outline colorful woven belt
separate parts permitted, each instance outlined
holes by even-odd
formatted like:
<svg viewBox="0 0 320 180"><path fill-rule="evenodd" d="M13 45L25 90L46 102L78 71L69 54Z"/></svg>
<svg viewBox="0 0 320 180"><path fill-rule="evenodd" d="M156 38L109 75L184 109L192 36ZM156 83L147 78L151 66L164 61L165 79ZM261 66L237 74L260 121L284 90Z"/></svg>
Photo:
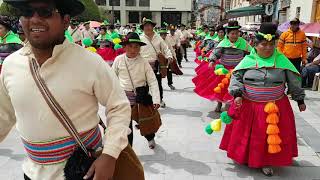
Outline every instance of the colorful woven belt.
<svg viewBox="0 0 320 180"><path fill-rule="evenodd" d="M223 54L220 60L220 63L227 66L231 66L234 67L238 65L243 58L243 54L234 54L236 55Z"/></svg>
<svg viewBox="0 0 320 180"><path fill-rule="evenodd" d="M257 87L246 85L244 85L245 89L244 93L244 97L252 101L259 102L268 102L278 100L282 98L284 96L285 86L286 85L282 84L281 85L273 87Z"/></svg>
<svg viewBox="0 0 320 180"><path fill-rule="evenodd" d="M76 143L72 137L67 137L56 140L45 142L28 142L24 139L22 139L25 148L30 159L39 164L45 165L61 163L69 158L77 147ZM96 149L102 146L102 140L101 133L98 126L97 127L87 132L81 133L80 132L80 136L85 145L89 149Z"/></svg>

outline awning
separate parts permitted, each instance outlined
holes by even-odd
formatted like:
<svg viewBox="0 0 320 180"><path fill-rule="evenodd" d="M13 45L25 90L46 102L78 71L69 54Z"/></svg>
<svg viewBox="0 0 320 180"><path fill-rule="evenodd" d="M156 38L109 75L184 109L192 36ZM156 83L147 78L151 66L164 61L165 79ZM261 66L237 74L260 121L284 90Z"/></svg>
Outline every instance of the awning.
<svg viewBox="0 0 320 180"><path fill-rule="evenodd" d="M265 8L262 6L246 6L248 7L243 7L235 9L230 10L226 12L227 14L226 13L227 18L233 18L246 16L259 15L264 15L265 13Z"/></svg>

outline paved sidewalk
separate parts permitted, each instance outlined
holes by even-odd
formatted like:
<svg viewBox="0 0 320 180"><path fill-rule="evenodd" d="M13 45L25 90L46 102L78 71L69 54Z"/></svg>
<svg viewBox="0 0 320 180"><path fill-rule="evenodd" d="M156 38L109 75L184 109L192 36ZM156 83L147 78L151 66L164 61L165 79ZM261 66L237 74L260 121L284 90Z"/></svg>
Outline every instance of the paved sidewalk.
<svg viewBox="0 0 320 180"><path fill-rule="evenodd" d="M299 156L292 167L277 168L274 177L268 178L262 175L259 170L253 170L243 166L238 166L226 157L226 153L218 149L223 130L219 133L215 133L211 136L206 135L203 128L215 117L219 116L213 112L215 104L197 96L193 91L193 85L191 81L194 75L195 62L183 63L184 76L178 77L174 77L174 84L178 90L170 91L168 86L164 82L165 94L165 100L168 107L165 109L161 109L163 124L156 138L158 145L154 151L147 148L147 141L140 135L138 131L134 130L134 148L139 156L143 163L146 175L146 180L255 180L262 180L266 179L279 180L320 180L320 159L317 152L320 152L320 94L315 92L307 91L308 98L306 102L308 107L307 111L299 114L296 103L292 104L297 116L296 122L299 139ZM4 142L0 143L0 180L23 180L21 165L25 157L23 149L18 136L16 130L13 130ZM194 54L190 51L189 57L190 60L194 58Z"/></svg>

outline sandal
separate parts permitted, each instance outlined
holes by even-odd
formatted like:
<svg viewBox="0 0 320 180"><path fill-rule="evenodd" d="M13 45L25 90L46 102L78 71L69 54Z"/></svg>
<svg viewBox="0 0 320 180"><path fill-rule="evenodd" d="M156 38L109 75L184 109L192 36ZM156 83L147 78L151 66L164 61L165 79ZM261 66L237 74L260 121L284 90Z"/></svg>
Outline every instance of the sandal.
<svg viewBox="0 0 320 180"><path fill-rule="evenodd" d="M272 168L268 167L267 168L263 168L261 169L262 173L266 176L271 177L274 175L274 172Z"/></svg>

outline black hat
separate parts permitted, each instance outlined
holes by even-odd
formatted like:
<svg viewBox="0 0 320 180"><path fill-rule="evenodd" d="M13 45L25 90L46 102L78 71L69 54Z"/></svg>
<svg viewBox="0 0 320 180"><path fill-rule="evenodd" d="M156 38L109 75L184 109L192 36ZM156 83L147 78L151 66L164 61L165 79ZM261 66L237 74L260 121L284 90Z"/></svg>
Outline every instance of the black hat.
<svg viewBox="0 0 320 180"><path fill-rule="evenodd" d="M217 25L216 28L215 28L217 32L221 30L225 31L225 27L224 29L223 25Z"/></svg>
<svg viewBox="0 0 320 180"><path fill-rule="evenodd" d="M65 14L67 14L73 17L80 14L85 10L85 6L83 4L80 0L52 0L55 4L57 9L62 13ZM4 0L4 2L5 2L19 9L20 9L26 6L27 3L34 1L43 2L45 1L39 0Z"/></svg>
<svg viewBox="0 0 320 180"><path fill-rule="evenodd" d="M138 34L134 32L130 32L122 42L120 42L120 46L121 45L123 46L128 44L131 43L136 43L140 45L140 46L144 46L147 45L143 42L141 40Z"/></svg>
<svg viewBox="0 0 320 180"><path fill-rule="evenodd" d="M75 25L76 26L80 24L76 19L72 18L70 21L71 26L72 25Z"/></svg>
<svg viewBox="0 0 320 180"><path fill-rule="evenodd" d="M300 24L300 20L297 18L295 18L291 20L290 22L291 26L293 24Z"/></svg>
<svg viewBox="0 0 320 180"><path fill-rule="evenodd" d="M115 24L114 26L113 24L109 26L109 29L115 29Z"/></svg>
<svg viewBox="0 0 320 180"><path fill-rule="evenodd" d="M237 30L241 28L241 26L240 26L238 21L229 21L228 23L228 27L227 25L226 29L233 30Z"/></svg>
<svg viewBox="0 0 320 180"><path fill-rule="evenodd" d="M186 25L185 24L181 24L181 27L186 27Z"/></svg>
<svg viewBox="0 0 320 180"><path fill-rule="evenodd" d="M156 23L149 19L144 18L142 24L140 25L140 29L142 29L143 31L144 25L149 24L150 24L155 27L156 25Z"/></svg>
<svg viewBox="0 0 320 180"><path fill-rule="evenodd" d="M277 31L278 26L276 24L270 23L264 23L262 24L261 25L259 30L256 34L256 39L261 40L259 41L264 40L271 41L276 39L278 38L278 34L276 33Z"/></svg>
<svg viewBox="0 0 320 180"><path fill-rule="evenodd" d="M214 27L210 27L209 30L210 31L215 31L215 28Z"/></svg>
<svg viewBox="0 0 320 180"><path fill-rule="evenodd" d="M5 16L0 16L0 24L7 28L9 30L13 29L12 28L11 22L9 18Z"/></svg>
<svg viewBox="0 0 320 180"><path fill-rule="evenodd" d="M203 29L208 29L209 27L207 25L203 25Z"/></svg>

